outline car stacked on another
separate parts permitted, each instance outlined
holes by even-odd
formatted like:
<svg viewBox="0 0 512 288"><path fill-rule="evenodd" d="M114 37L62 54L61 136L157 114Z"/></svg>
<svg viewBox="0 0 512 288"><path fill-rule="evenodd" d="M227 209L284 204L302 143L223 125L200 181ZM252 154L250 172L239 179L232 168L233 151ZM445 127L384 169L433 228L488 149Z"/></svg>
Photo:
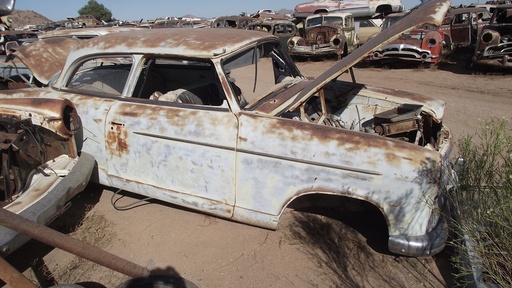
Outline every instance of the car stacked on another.
<svg viewBox="0 0 512 288"><path fill-rule="evenodd" d="M355 29L355 23L354 18L351 13L334 12L326 14L319 14L308 16L304 22L304 31L303 35L291 38L288 42L288 51L291 56L298 57L311 57L334 56L340 58L347 55L355 49L359 43L359 37Z"/></svg>
<svg viewBox="0 0 512 288"><path fill-rule="evenodd" d="M397 13L403 11L404 7L402 4L402 0L315 0L313 1L299 4L295 6L294 13L294 17L303 19L314 14L336 12L342 11L350 13L358 18L363 18L372 17L378 14L384 16L391 13Z"/></svg>
<svg viewBox="0 0 512 288"><path fill-rule="evenodd" d="M387 226L389 251L410 256L424 256L438 253L444 248L447 237L447 222L442 212L447 206L445 194L457 184L450 163L453 136L443 122L445 102L427 96L370 86L357 82L352 67L373 50L414 27L431 23L439 25L450 4L448 0L432 0L425 3L394 26L382 32L313 80L304 77L281 45L277 37L267 33L235 29L161 29L114 33L83 41L70 52L57 80L47 88L11 90L0 93L0 98L20 99L37 98L69 99L75 104L83 124L83 151L93 155L97 163L93 181L206 213L269 229L276 229L285 208L323 205L341 208L374 209L380 212ZM35 76L52 69L52 63L33 60L32 71ZM29 56L41 41L14 52L23 61L30 61Z"/></svg>
<svg viewBox="0 0 512 288"><path fill-rule="evenodd" d="M475 65L480 65L501 68L512 68L512 4L504 4L496 6L492 17L488 25L483 28L478 37L472 62Z"/></svg>

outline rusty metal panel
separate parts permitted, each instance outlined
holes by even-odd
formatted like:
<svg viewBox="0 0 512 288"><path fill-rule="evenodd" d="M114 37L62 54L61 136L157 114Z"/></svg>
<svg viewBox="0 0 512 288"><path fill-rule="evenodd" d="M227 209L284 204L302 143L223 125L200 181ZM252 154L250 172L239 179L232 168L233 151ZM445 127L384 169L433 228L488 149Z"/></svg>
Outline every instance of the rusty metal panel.
<svg viewBox="0 0 512 288"><path fill-rule="evenodd" d="M68 115L72 117L76 124L78 121L77 115L73 104L69 100L63 99L21 98L16 98L12 99L0 99L0 115L9 115L22 118L22 119L31 118L35 123L55 132L61 136L68 138L74 134L70 127L65 123L65 116Z"/></svg>
<svg viewBox="0 0 512 288"><path fill-rule="evenodd" d="M237 127L238 122L235 116L226 109L203 109L204 106L178 104L155 101L151 103L134 103L121 101L111 108L106 119L106 140L107 169L109 176L116 180L116 187L137 188L138 193L150 195L156 198L230 218L235 200L235 163Z"/></svg>
<svg viewBox="0 0 512 288"><path fill-rule="evenodd" d="M68 54L73 47L80 43L80 40L67 38L57 38L41 41L37 41L30 44L18 47L16 52L8 57L10 59L14 55L19 58L29 69L36 78L43 83L48 83L53 76L62 70Z"/></svg>
<svg viewBox="0 0 512 288"><path fill-rule="evenodd" d="M431 208L425 201L432 202L438 193L438 185L420 176L428 171L432 177L439 176L441 157L436 151L426 150L421 147L375 135L300 122L292 120L258 116L242 113L239 118L240 126L237 161L237 198L234 218L246 219L247 210L260 211L269 216L279 216L283 207L283 203L287 203L299 195L307 193L330 193L339 195L345 194L373 203L387 215L391 235L407 232L413 235L420 235L426 231ZM253 221L258 222L257 216Z"/></svg>

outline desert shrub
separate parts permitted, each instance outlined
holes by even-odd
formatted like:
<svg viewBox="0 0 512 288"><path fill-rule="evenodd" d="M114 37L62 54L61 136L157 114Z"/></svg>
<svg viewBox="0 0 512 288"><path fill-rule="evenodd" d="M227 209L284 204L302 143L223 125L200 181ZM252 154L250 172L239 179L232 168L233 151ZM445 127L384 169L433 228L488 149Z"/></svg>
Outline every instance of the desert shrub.
<svg viewBox="0 0 512 288"><path fill-rule="evenodd" d="M491 119L483 124L481 129L473 135L464 136L459 143L459 152L465 161L459 174L460 188L451 195L454 210L453 220L456 237L453 243L457 252L453 260L457 269L460 273L456 278L457 283L461 285L467 285L468 275L478 282L477 286L485 285L504 287L512 287L512 138L509 122L503 119Z"/></svg>

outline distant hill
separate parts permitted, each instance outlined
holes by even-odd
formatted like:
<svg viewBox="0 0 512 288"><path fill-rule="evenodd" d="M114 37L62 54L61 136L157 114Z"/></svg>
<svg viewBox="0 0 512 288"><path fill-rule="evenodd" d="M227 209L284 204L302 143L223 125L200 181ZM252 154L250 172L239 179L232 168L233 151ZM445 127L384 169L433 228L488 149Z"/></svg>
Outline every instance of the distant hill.
<svg viewBox="0 0 512 288"><path fill-rule="evenodd" d="M40 25L55 22L50 19L49 19L42 15L34 11L30 10L14 10L9 16L12 20L12 27L14 28L21 27L21 28L27 25Z"/></svg>
<svg viewBox="0 0 512 288"><path fill-rule="evenodd" d="M285 9L280 9L278 12L277 10L278 14L283 15L290 14L288 15L293 15L294 11L293 10Z"/></svg>

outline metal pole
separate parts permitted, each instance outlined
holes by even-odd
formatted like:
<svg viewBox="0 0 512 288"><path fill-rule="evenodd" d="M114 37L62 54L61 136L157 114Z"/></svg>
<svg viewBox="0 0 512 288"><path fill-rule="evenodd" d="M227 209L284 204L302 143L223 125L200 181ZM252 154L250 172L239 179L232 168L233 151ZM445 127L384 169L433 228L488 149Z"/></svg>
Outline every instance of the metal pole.
<svg viewBox="0 0 512 288"><path fill-rule="evenodd" d="M0 225L24 234L34 239L49 245L63 250L113 270L132 277L148 276L151 272L146 268L110 253L66 235L35 222L26 219L16 214L1 208L0 209Z"/></svg>
<svg viewBox="0 0 512 288"><path fill-rule="evenodd" d="M12 287L27 288L36 288L37 286L33 283L21 273L13 267L4 259L0 256L0 278L7 284ZM0 210L4 210L1 207Z"/></svg>

